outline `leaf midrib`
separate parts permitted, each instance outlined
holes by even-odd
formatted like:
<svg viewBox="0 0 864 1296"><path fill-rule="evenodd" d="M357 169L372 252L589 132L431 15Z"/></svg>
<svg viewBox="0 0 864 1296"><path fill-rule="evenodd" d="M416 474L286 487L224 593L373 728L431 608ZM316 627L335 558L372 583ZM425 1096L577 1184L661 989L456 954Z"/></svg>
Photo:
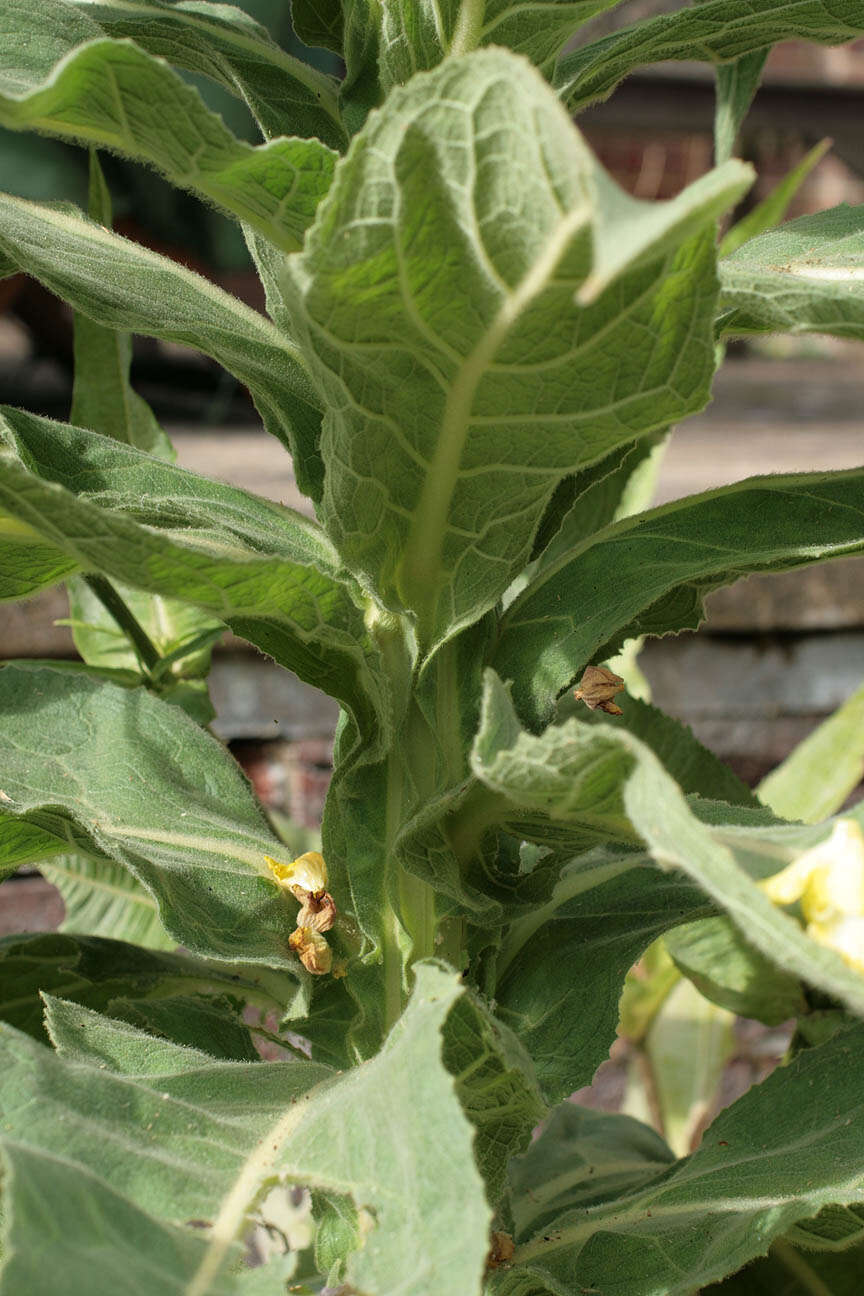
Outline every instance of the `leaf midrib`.
<svg viewBox="0 0 864 1296"><path fill-rule="evenodd" d="M551 232L531 267L514 290L504 298L494 319L461 366L448 392L439 435L408 534L398 582L406 604L414 607L418 618L418 637L427 644L434 632L435 614L441 591L441 565L450 509L458 481L476 391L493 358L525 310L547 285L576 232L590 220L590 207L586 201L566 212ZM416 597L423 590L425 597Z"/></svg>

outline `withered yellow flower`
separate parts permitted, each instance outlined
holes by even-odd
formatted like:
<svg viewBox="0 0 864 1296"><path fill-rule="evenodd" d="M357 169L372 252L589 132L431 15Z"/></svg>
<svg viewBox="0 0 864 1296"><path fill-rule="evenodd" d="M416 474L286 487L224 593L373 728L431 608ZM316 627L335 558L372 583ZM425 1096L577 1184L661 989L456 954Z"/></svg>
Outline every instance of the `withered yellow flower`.
<svg viewBox="0 0 864 1296"><path fill-rule="evenodd" d="M806 932L816 941L837 951L850 966L864 973L864 835L859 824L851 819L839 819L830 836L775 875L759 883L764 892L775 904L786 905L800 901L802 913L807 922Z"/></svg>
<svg viewBox="0 0 864 1296"><path fill-rule="evenodd" d="M336 915L336 907L332 897L328 892L319 892L315 893L306 893L303 899L301 909L297 916L297 927L307 927L321 933L328 931L334 926Z"/></svg>
<svg viewBox="0 0 864 1296"><path fill-rule="evenodd" d="M303 854L288 864L281 863L268 855L263 856L272 874L279 884L295 893L295 888L314 894L325 891L327 886L327 871L325 862L321 854L314 850Z"/></svg>
<svg viewBox="0 0 864 1296"><path fill-rule="evenodd" d="M332 952L327 942L321 934L309 927L298 927L289 938L289 945L298 955L304 966L309 972L319 975L329 973L332 963Z"/></svg>

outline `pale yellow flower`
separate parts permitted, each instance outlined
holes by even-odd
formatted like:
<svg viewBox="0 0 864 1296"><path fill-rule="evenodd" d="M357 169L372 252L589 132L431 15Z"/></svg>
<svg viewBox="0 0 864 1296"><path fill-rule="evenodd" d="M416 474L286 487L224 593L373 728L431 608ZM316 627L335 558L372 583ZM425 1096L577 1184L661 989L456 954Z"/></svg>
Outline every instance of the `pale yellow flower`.
<svg viewBox="0 0 864 1296"><path fill-rule="evenodd" d="M807 923L807 933L816 941L837 951L849 965L864 973L864 835L859 824L851 819L839 819L828 838L804 854L776 875L759 883L765 893L775 904L786 905L800 901L802 913Z"/></svg>
<svg viewBox="0 0 864 1296"><path fill-rule="evenodd" d="M314 895L326 891L327 883L327 871L325 862L321 854L314 850L303 854L288 864L281 863L269 855L263 856L277 882L282 886L296 894L295 888Z"/></svg>

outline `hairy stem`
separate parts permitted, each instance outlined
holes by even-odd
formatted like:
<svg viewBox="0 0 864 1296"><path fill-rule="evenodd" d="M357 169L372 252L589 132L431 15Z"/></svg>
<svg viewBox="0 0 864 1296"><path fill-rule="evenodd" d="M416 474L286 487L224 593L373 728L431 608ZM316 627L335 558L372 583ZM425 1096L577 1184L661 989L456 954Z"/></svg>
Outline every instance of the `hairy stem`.
<svg viewBox="0 0 864 1296"><path fill-rule="evenodd" d="M479 40L485 15L485 0L462 0L450 47L450 54L459 55L468 53L475 49Z"/></svg>

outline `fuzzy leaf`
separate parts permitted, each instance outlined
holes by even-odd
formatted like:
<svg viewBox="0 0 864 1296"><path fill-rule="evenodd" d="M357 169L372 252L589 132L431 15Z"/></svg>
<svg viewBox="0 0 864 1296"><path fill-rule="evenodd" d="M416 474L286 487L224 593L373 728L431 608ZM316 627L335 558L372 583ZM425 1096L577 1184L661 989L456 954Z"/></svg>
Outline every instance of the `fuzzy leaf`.
<svg viewBox="0 0 864 1296"><path fill-rule="evenodd" d="M787 570L864 550L864 468L847 471L753 478L656 508L612 525L542 571L515 599L504 615L494 666L502 677L515 680L514 695L521 714L532 724L541 724L552 715L555 699L591 660L605 660L624 640L642 634L661 635L700 624L703 595L750 572Z"/></svg>
<svg viewBox="0 0 864 1296"><path fill-rule="evenodd" d="M512 1214L516 1230L522 1236L552 1225L564 1209L585 1209L609 1197L629 1195L668 1170L676 1159L659 1134L631 1117L592 1110L569 1102L557 1107L532 1147L511 1163Z"/></svg>
<svg viewBox="0 0 864 1296"><path fill-rule="evenodd" d="M453 1008L444 1029L443 1063L454 1077L462 1108L476 1131L475 1158L486 1183L488 1199L493 1207L502 1197L506 1186L508 1160L530 1144L532 1131L545 1114L546 1108L539 1094L531 1060L521 1041L491 1013L478 997L466 992Z"/></svg>
<svg viewBox="0 0 864 1296"><path fill-rule="evenodd" d="M342 54L343 30L342 0L292 0L291 9L292 24L299 38L308 46L315 48L324 48L338 54Z"/></svg>
<svg viewBox="0 0 864 1296"><path fill-rule="evenodd" d="M735 1275L703 1289L702 1296L815 1296L859 1296L862 1273L864 1269L864 1244L836 1253L805 1253L782 1241L773 1247L766 1257L758 1259Z"/></svg>
<svg viewBox="0 0 864 1296"><path fill-rule="evenodd" d="M767 196L731 227L720 241L717 254L722 258L732 254L746 242L772 229L783 221L789 207L803 183L830 149L832 141L826 137L815 145L804 156L776 185Z"/></svg>
<svg viewBox="0 0 864 1296"><path fill-rule="evenodd" d="M132 39L143 49L189 71L207 76L246 102L266 136L315 136L337 148L346 141L336 102L335 81L280 48L263 25L242 9L226 4L204 4L191 0L67 0L108 36Z"/></svg>
<svg viewBox="0 0 864 1296"><path fill-rule="evenodd" d="M319 1188L349 1195L371 1217L362 1248L348 1256L345 1277L349 1289L437 1296L450 1286L467 1296L479 1293L486 1251L489 1213L472 1155L472 1129L459 1108L452 1079L441 1062L441 1028L460 991L454 973L428 964L418 965L415 993L380 1054L365 1066L340 1077L313 1063L217 1063L71 1005L51 1003L51 1035L62 1041L60 1057L8 1029L0 1035L2 1139L45 1157L60 1154L79 1174L75 1200L86 1219L92 1171L131 1208L171 1224L201 1219L208 1222L201 1261L194 1273L174 1276L176 1296L206 1296L233 1259L233 1245L266 1182L313 1183ZM40 1247L38 1268L63 1267L65 1239L53 1234L51 1247ZM31 1095L37 1118L25 1113L19 1099L22 1089ZM14 1197L10 1241L16 1250ZM440 1191L449 1182L459 1185L459 1192Z"/></svg>
<svg viewBox="0 0 864 1296"><path fill-rule="evenodd" d="M130 639L85 579L67 579L71 631L78 653L88 665L155 673L155 667L143 645L148 643L161 658L172 657L169 678L206 675L210 661L209 649L222 632L222 624L199 610L173 601L113 587L113 593L130 612L143 632L137 641ZM74 312L74 378L70 421L171 462L175 451L144 400L133 389L130 382L131 338L127 333L102 326L81 313ZM111 199L95 150L90 151L89 217L110 229L112 224ZM199 712L204 724L214 717L203 681L200 688L167 684L192 714ZM181 654L183 642L196 645L195 654Z"/></svg>
<svg viewBox="0 0 864 1296"><path fill-rule="evenodd" d="M41 995L51 994L103 1012L120 1000L128 1013L130 1002L153 998L203 996L219 998L230 995L268 1011L279 1011L298 991L292 976L267 968L209 963L186 954L151 950L121 941L63 933L33 933L0 939L0 1019L44 1042L44 1005Z"/></svg>
<svg viewBox="0 0 864 1296"><path fill-rule="evenodd" d="M65 907L65 916L60 931L102 936L159 950L175 949L176 943L164 930L155 899L128 870L110 861L79 855L65 854L40 867L40 872L61 894Z"/></svg>
<svg viewBox="0 0 864 1296"><path fill-rule="evenodd" d="M187 602L212 614L302 677L340 699L366 724L377 710L387 710L373 650L363 624L360 593L349 577L340 571L332 548L316 524L300 515L245 492L180 469L94 433L6 409L5 418L10 438L33 472L9 451L1 451L0 506L25 519L86 570L99 570L118 581Z"/></svg>
<svg viewBox="0 0 864 1296"><path fill-rule="evenodd" d="M0 125L17 130L33 129L49 135L102 147L157 167L173 185L187 189L249 223L286 251L296 250L331 179L337 155L318 139L278 138L256 147L234 136L220 117L206 106L198 91L165 63L129 40L105 39L96 23L92 39L69 45L55 65L47 69L42 49L33 61L30 52L39 45L28 23L21 24L18 11L29 7L25 0L3 0L0 13L5 20L11 11L12 25L0 64ZM49 23L57 0L46 0Z"/></svg>
<svg viewBox="0 0 864 1296"><path fill-rule="evenodd" d="M169 688L172 681L187 683L204 676L209 669L211 647L225 633L222 622L192 606L160 595L145 594L114 581L114 587L164 660L170 656L171 665L154 667ZM70 610L69 623L79 655L90 665L140 673L141 662L127 637L89 585L82 580L67 579ZM212 720L212 710L205 722Z"/></svg>
<svg viewBox="0 0 864 1296"><path fill-rule="evenodd" d="M155 1219L152 1214L131 1204L127 1197L110 1189L100 1175L69 1164L64 1157L9 1140L2 1146L5 1192L9 1205L4 1216L3 1263L0 1291L6 1296L40 1292L40 1296L65 1296L85 1292L90 1296L115 1296L120 1290L127 1296L181 1296L203 1261L208 1246L200 1233ZM272 1296L278 1289L278 1277L257 1270L250 1275L224 1274L209 1287L207 1296Z"/></svg>
<svg viewBox="0 0 864 1296"><path fill-rule="evenodd" d="M0 193L0 274L7 275L21 268L76 309L104 326L183 343L211 356L249 387L267 428L292 450L300 488L314 491L321 478L317 449L321 412L296 348L265 318L197 274L102 227L68 206L39 204Z"/></svg>
<svg viewBox="0 0 864 1296"><path fill-rule="evenodd" d="M796 921L774 905L752 879L745 865L748 853L755 856L763 877L778 872L783 865L832 833L831 822L809 829L778 824L752 825L747 820L759 812L717 803L700 819L653 752L626 731L586 726L573 719L535 736L521 730L507 691L493 671L488 672L481 727L471 756L475 774L500 796L535 813L538 824L543 817L554 831L560 821L586 824L620 836L628 822L661 868L681 871L705 892L706 898L731 918L745 939L778 966L846 1003L857 1015L864 1015L864 978L833 950L808 938Z"/></svg>
<svg viewBox="0 0 864 1296"><path fill-rule="evenodd" d="M607 97L627 74L643 65L664 61L699 59L728 64L778 41L800 39L828 45L840 44L864 33L864 17L857 0L782 0L710 0L639 22L573 51L561 58L554 78L564 99L574 111Z"/></svg>
<svg viewBox="0 0 864 1296"><path fill-rule="evenodd" d="M716 101L714 131L715 147L715 159L717 163L723 162L734 155L738 134L758 88L770 47L755 50L732 62L718 64L715 74Z"/></svg>
<svg viewBox="0 0 864 1296"><path fill-rule="evenodd" d="M864 684L793 750L787 758L759 784L758 798L780 816L810 823L817 822L838 811L864 777Z"/></svg>
<svg viewBox="0 0 864 1296"><path fill-rule="evenodd" d="M128 333L101 325L77 311L74 318L74 378L71 421L165 459L173 460L174 454L170 441L158 424L149 406L133 389L130 382L130 370L132 355L131 338ZM112 226L112 204L96 151L90 151L88 216L109 230Z"/></svg>
<svg viewBox="0 0 864 1296"><path fill-rule="evenodd" d="M656 1180L623 1195L608 1190L591 1203L573 1208L563 1195L561 1214L552 1219L554 1205L548 1200L544 1227L518 1234L513 1268L489 1286L496 1296L547 1290L559 1296L574 1296L588 1288L602 1291L605 1296L685 1296L747 1263L800 1219L811 1217L825 1204L864 1202L861 1166L864 1153L864 1109L859 1065L864 1039L864 1026L859 1025L781 1068L720 1115L709 1128L698 1151L660 1173ZM545 1182L544 1139L550 1139L550 1156L557 1156L554 1127L531 1149L533 1175L522 1191Z"/></svg>
<svg viewBox="0 0 864 1296"><path fill-rule="evenodd" d="M447 55L464 54L478 47L490 45L508 48L527 57L548 76L552 73L558 53L575 31L596 15L614 6L619 0L484 0L480 4L448 0L388 0L373 4L355 2L348 4L349 30L365 22L375 27L381 78L385 91L410 79L415 72L436 67ZM349 58L349 73L354 70Z"/></svg>
<svg viewBox="0 0 864 1296"><path fill-rule="evenodd" d="M535 532L558 480L704 405L713 368L714 220L750 183L750 170L737 162L712 173L669 203L641 203L629 198L600 170L548 85L525 61L500 49L453 59L395 91L358 136L308 235L306 250L285 268L296 297L294 312L323 402L330 407L320 449L328 470L321 516L347 564L364 573L388 605L415 611L421 644L427 648L481 617L530 557Z"/></svg>
<svg viewBox="0 0 864 1296"><path fill-rule="evenodd" d="M52 546L45 543L37 531L0 510L0 601L17 601L61 581L76 568L75 562Z"/></svg>
<svg viewBox="0 0 864 1296"><path fill-rule="evenodd" d="M0 812L0 877L4 877L16 871L19 866L61 854L68 847L68 842L20 820ZM1 794L0 803L5 802L7 794Z"/></svg>
<svg viewBox="0 0 864 1296"><path fill-rule="evenodd" d="M864 205L852 207L844 204L829 210L787 222L779 228L752 239L720 262L721 290L721 330L728 335L779 331L792 334L814 332L864 340Z"/></svg>
<svg viewBox="0 0 864 1296"><path fill-rule="evenodd" d="M806 1012L807 1008L799 978L780 968L747 942L728 918L716 916L676 927L665 935L664 944L680 970L707 999L736 1014L776 1026Z"/></svg>
<svg viewBox="0 0 864 1296"><path fill-rule="evenodd" d="M240 1020L241 1000L224 996L208 998L200 995L177 995L151 1000L117 998L111 1001L110 1010L113 1018L127 1022L139 1030L186 1048L195 1049L214 1058L243 1062L256 1062L261 1060L254 1046L249 1028Z"/></svg>
<svg viewBox="0 0 864 1296"><path fill-rule="evenodd" d="M271 832L245 778L224 748L180 709L160 701L145 690L120 688L82 672L19 664L0 668L0 747L5 787L4 811L58 836L67 834L82 851L122 862L158 899L162 921L178 943L211 957L296 966L287 946L293 908L268 878L264 855L285 856L285 850Z"/></svg>
<svg viewBox="0 0 864 1296"><path fill-rule="evenodd" d="M514 924L503 940L495 996L497 1013L531 1055L547 1101L555 1103L590 1081L615 1039L619 1015L619 1002L626 974L651 943L673 925L713 911L709 901L697 887L679 876L665 877L641 853L619 856L599 849L565 869L548 905Z"/></svg>
<svg viewBox="0 0 864 1296"><path fill-rule="evenodd" d="M575 699L571 693L561 698L556 714L557 720L573 717L585 724L626 730L651 748L685 793L755 808L760 805L760 800L735 773L712 752L698 741L690 728L676 718L635 697L626 697L626 710L621 717L610 716L599 710L592 711Z"/></svg>

